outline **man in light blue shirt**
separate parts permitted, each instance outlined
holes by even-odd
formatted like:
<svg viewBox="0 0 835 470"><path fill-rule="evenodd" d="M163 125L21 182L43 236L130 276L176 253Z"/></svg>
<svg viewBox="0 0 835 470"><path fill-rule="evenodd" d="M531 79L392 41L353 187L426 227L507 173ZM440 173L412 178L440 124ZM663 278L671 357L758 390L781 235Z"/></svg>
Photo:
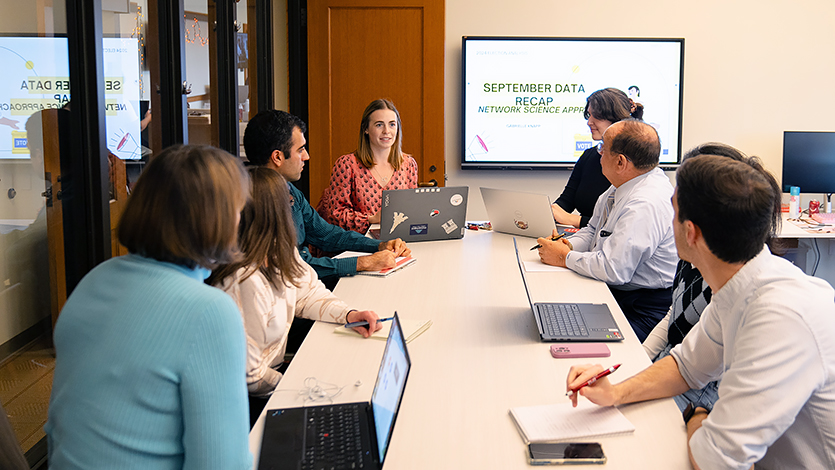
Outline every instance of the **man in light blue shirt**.
<svg viewBox="0 0 835 470"><path fill-rule="evenodd" d="M639 120L626 120L611 125L604 134L601 152L601 165L604 175L613 185L599 197L588 225L568 240L552 241L544 238L537 240L540 244L539 254L544 263L568 268L580 274L606 282L640 341L644 340L651 330L666 314L671 302L671 290L678 258L676 252L672 225L673 209L670 203L673 188L664 172L659 167L660 143L656 130L651 126Z"/></svg>

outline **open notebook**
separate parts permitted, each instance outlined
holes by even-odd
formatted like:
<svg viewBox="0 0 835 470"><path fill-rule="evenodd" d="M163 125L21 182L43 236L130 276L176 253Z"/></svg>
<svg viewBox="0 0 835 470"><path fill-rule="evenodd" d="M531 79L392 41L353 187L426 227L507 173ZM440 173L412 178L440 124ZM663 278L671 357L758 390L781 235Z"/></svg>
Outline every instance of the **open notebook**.
<svg viewBox="0 0 835 470"><path fill-rule="evenodd" d="M365 271L357 272L357 275L373 276L380 277L386 277L414 263L417 259L410 257L397 257L395 266L392 268L387 268L377 271Z"/></svg>
<svg viewBox="0 0 835 470"><path fill-rule="evenodd" d="M401 327L407 344L427 330L432 324L432 320L411 320L400 318ZM375 332L371 337L382 340L386 340L389 334L392 322L383 322L383 328ZM334 329L334 333L358 335L353 329L340 325Z"/></svg>
<svg viewBox="0 0 835 470"><path fill-rule="evenodd" d="M416 258L410 257L397 257L395 261L396 263L394 267L376 271L367 271L357 272L357 275L373 276L378 277L386 277L416 262ZM369 253L347 251L333 257L336 259L365 256L369 256Z"/></svg>
<svg viewBox="0 0 835 470"><path fill-rule="evenodd" d="M616 407L601 407L586 400L581 400L574 409L570 402L540 406L518 407L510 409L510 413L525 443L547 443L596 436L634 432L635 428Z"/></svg>

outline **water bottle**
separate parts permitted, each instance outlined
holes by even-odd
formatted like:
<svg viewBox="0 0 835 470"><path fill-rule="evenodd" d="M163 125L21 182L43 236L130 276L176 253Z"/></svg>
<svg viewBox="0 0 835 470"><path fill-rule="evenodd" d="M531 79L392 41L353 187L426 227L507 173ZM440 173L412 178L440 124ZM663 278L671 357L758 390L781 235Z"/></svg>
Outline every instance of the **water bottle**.
<svg viewBox="0 0 835 470"><path fill-rule="evenodd" d="M800 214L799 210L800 198L800 188L796 186L791 186L790 189L789 217L794 219L799 218Z"/></svg>

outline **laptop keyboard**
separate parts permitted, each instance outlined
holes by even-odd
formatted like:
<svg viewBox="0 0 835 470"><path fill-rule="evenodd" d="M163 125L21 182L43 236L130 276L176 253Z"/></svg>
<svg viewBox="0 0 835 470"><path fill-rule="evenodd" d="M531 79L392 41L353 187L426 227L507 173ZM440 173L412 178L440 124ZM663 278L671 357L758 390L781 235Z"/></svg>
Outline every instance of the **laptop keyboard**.
<svg viewBox="0 0 835 470"><path fill-rule="evenodd" d="M356 469L363 468L360 422L360 413L364 413L365 404L358 403L335 406L310 408L307 414L308 420L306 424L306 445L301 469L319 470Z"/></svg>
<svg viewBox="0 0 835 470"><path fill-rule="evenodd" d="M585 324L578 305L574 304L537 304L540 314L545 332L549 336L554 337L563 336L584 337L588 336L588 331Z"/></svg>

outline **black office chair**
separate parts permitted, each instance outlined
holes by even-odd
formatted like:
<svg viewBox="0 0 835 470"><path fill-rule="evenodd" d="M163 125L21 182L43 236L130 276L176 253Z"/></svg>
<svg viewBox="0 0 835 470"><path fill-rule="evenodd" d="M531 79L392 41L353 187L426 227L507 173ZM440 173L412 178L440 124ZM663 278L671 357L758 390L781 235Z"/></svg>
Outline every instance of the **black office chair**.
<svg viewBox="0 0 835 470"><path fill-rule="evenodd" d="M0 469L19 470L29 470L29 466L20 447L13 429L5 411L0 404Z"/></svg>

